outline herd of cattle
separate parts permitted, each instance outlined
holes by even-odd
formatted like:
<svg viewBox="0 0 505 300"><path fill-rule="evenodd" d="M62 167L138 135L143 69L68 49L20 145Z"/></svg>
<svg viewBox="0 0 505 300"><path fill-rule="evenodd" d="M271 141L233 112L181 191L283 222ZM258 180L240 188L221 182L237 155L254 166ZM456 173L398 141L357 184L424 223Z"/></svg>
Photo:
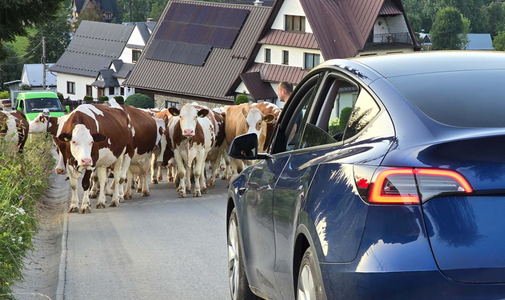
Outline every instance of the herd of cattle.
<svg viewBox="0 0 505 300"><path fill-rule="evenodd" d="M237 172L241 172L244 166L242 161L229 158L227 154L230 143L236 136L247 133L257 133L260 153L264 151L273 132L274 125L282 111L272 103L244 104L213 109L194 103L185 105L179 109L174 107L165 110L143 109L120 105L112 99L107 104L82 104L69 114L61 117L50 117L47 111L40 114L28 124L23 114L18 111L4 111L0 109L0 141L15 140L21 153L29 133L46 132L51 134L59 156L56 174L68 174L72 191L72 196L69 212L89 213L90 199L98 194L97 208L105 208L106 194L112 194L111 207L118 206L121 201L132 197L131 184L137 174L139 189L144 197L149 195L148 174L151 170L151 183L157 183L161 178L161 166L173 167L176 171L179 197L184 197L193 190L193 196L198 197L207 192L207 186L213 186L220 170L224 168L223 177L229 179ZM81 176L84 193L80 206L77 192L78 180ZM113 170L114 178L110 187L108 170ZM208 182L205 173L207 162L211 171Z"/></svg>

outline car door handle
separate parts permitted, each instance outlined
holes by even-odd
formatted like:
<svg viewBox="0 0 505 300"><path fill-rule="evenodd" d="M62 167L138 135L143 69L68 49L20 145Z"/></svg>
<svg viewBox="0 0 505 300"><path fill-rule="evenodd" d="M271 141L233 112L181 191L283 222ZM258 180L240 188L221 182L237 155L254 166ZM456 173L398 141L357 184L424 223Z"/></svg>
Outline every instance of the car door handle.
<svg viewBox="0 0 505 300"><path fill-rule="evenodd" d="M238 192L241 197L248 189L248 187L241 187L243 188L239 188L238 191Z"/></svg>

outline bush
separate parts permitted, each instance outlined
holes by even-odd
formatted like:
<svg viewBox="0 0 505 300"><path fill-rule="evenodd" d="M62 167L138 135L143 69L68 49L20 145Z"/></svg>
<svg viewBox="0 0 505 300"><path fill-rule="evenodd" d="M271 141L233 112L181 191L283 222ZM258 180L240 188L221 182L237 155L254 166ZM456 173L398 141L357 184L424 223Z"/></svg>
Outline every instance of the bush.
<svg viewBox="0 0 505 300"><path fill-rule="evenodd" d="M10 96L9 91L4 91L0 92L0 99L10 99Z"/></svg>
<svg viewBox="0 0 505 300"><path fill-rule="evenodd" d="M4 142L0 143L0 168L0 297L11 294L11 284L15 281L22 279L23 258L27 250L32 249L32 237L37 229L37 223L36 206L37 202L49 186L49 180L54 164L54 159L51 152L52 139L44 139L44 135L33 135L31 142L27 141L22 155L18 154L14 143Z"/></svg>
<svg viewBox="0 0 505 300"><path fill-rule="evenodd" d="M20 90L31 90L31 86L26 84L22 84L20 87Z"/></svg>
<svg viewBox="0 0 505 300"><path fill-rule="evenodd" d="M143 94L137 93L132 95L128 96L124 103L126 105L130 105L139 108L154 108L154 100L153 100L148 96Z"/></svg>
<svg viewBox="0 0 505 300"><path fill-rule="evenodd" d="M352 108L350 107L346 107L341 111L340 116L339 128L342 130L344 130L346 126L352 112Z"/></svg>
<svg viewBox="0 0 505 300"><path fill-rule="evenodd" d="M103 102L108 101L109 99L107 96L103 95L98 97L98 101Z"/></svg>
<svg viewBox="0 0 505 300"><path fill-rule="evenodd" d="M58 98L61 103L64 101L64 97L63 94L58 92L57 95Z"/></svg>
<svg viewBox="0 0 505 300"><path fill-rule="evenodd" d="M93 101L93 97L88 95L85 95L83 100L86 101Z"/></svg>
<svg viewBox="0 0 505 300"><path fill-rule="evenodd" d="M235 105L239 105L243 103L247 103L249 102L249 98L245 95L241 94L242 95L238 95L235 101Z"/></svg>
<svg viewBox="0 0 505 300"><path fill-rule="evenodd" d="M123 96L114 96L114 98L118 104L124 104L124 100Z"/></svg>

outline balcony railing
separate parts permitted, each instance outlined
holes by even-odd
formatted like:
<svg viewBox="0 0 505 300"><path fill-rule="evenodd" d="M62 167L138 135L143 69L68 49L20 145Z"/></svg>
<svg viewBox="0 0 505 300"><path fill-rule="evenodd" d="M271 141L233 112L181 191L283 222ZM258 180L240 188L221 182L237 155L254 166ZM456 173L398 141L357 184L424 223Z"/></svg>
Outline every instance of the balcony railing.
<svg viewBox="0 0 505 300"><path fill-rule="evenodd" d="M366 47L377 46L392 46L400 44L405 45L413 45L412 40L408 32L402 32L400 33L396 33L374 34L370 34L369 38L368 38L366 43Z"/></svg>

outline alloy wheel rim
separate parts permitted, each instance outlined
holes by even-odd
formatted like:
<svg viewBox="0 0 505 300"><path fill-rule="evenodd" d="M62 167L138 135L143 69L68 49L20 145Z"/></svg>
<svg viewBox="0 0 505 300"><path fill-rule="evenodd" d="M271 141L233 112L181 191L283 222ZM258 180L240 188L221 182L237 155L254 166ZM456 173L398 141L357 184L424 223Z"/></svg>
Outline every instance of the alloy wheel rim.
<svg viewBox="0 0 505 300"><path fill-rule="evenodd" d="M238 242L237 227L235 221L231 220L229 225L228 236L228 250L229 282L230 292L233 299L237 299L239 276L239 259Z"/></svg>
<svg viewBox="0 0 505 300"><path fill-rule="evenodd" d="M315 292L315 288L312 274L309 266L308 265L304 265L301 272L298 284L298 287L297 300L314 300L316 299Z"/></svg>

